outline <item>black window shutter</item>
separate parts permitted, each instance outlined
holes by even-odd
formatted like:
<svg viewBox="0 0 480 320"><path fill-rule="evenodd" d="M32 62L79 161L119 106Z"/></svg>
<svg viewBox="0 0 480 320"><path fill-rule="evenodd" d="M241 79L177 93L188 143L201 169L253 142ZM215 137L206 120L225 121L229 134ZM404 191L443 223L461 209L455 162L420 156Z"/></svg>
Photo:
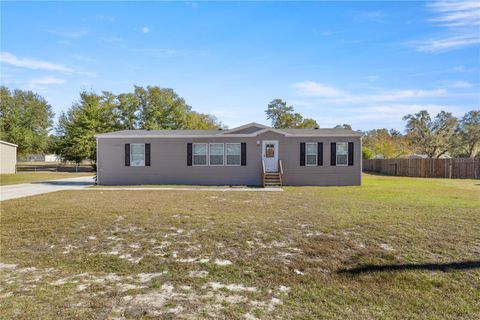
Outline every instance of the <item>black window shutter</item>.
<svg viewBox="0 0 480 320"><path fill-rule="evenodd" d="M319 142L317 145L317 164L318 166L322 166L323 164L323 143Z"/></svg>
<svg viewBox="0 0 480 320"><path fill-rule="evenodd" d="M336 164L336 144L337 143L333 142L331 144L331 160L330 164L331 166L335 166Z"/></svg>
<svg viewBox="0 0 480 320"><path fill-rule="evenodd" d="M151 152L150 143L146 143L148 144L145 144L145 164L146 166L150 166L151 164Z"/></svg>
<svg viewBox="0 0 480 320"><path fill-rule="evenodd" d="M305 166L305 149L306 145L303 141L301 144L300 142L300 166Z"/></svg>
<svg viewBox="0 0 480 320"><path fill-rule="evenodd" d="M348 166L353 166L354 164L354 144L353 142L349 142L348 145Z"/></svg>
<svg viewBox="0 0 480 320"><path fill-rule="evenodd" d="M125 144L125 166L130 166L130 144Z"/></svg>
<svg viewBox="0 0 480 320"><path fill-rule="evenodd" d="M187 143L187 166L192 166L192 155L193 157L192 143Z"/></svg>
<svg viewBox="0 0 480 320"><path fill-rule="evenodd" d="M246 155L247 157L246 152L247 152L246 147L246 143L241 143L241 166L246 166L246 158L247 160Z"/></svg>

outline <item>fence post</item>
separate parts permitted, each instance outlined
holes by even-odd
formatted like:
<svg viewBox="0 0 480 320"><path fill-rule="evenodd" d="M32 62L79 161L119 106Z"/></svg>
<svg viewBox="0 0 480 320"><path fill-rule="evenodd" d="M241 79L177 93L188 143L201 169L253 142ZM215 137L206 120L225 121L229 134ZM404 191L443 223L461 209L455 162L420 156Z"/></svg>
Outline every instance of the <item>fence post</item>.
<svg viewBox="0 0 480 320"><path fill-rule="evenodd" d="M451 179L452 179L452 159L449 159L449 174L448 178Z"/></svg>

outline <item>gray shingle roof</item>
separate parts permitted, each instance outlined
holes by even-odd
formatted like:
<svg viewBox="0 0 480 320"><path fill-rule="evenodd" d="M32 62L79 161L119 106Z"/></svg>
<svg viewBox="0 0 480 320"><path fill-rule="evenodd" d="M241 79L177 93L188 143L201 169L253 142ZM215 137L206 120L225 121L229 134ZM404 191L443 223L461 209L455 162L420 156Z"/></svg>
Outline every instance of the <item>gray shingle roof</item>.
<svg viewBox="0 0 480 320"><path fill-rule="evenodd" d="M302 135L334 136L361 136L362 134L361 132L340 128L325 128L313 129L309 128L307 129L280 129L283 131L293 135L297 135L304 136Z"/></svg>
<svg viewBox="0 0 480 320"><path fill-rule="evenodd" d="M229 130L224 131L216 129L209 130L125 130L100 134L96 137L181 137L183 136L188 137L197 136L201 137L216 136L221 136L223 132L229 132ZM350 136L348 137L357 136L362 136L361 132L339 128L321 128L317 129L273 129L271 130L282 131L290 135L297 136ZM235 132L230 133L235 135Z"/></svg>
<svg viewBox="0 0 480 320"><path fill-rule="evenodd" d="M99 134L97 135L98 137L107 136L146 136L144 137L153 136L192 136L197 135L202 136L219 134L221 131L217 129L211 130L124 130L118 131Z"/></svg>

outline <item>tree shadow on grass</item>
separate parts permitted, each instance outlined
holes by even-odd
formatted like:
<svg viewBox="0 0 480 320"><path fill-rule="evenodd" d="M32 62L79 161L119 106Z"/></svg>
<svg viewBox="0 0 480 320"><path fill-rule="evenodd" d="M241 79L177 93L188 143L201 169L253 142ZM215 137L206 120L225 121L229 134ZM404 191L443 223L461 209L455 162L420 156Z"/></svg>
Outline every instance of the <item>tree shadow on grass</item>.
<svg viewBox="0 0 480 320"><path fill-rule="evenodd" d="M467 261L447 263L434 263L412 264L402 264L380 265L375 265L371 264L353 268L339 270L337 273L342 274L347 274L354 275L377 272L389 272L393 271L416 270L443 271L444 272L450 271L463 270L480 269L480 260L475 260L473 261Z"/></svg>
<svg viewBox="0 0 480 320"><path fill-rule="evenodd" d="M54 180L50 181L45 181L31 182L31 184L47 185L60 186L86 186L93 185L93 179L92 177L92 181L59 181Z"/></svg>

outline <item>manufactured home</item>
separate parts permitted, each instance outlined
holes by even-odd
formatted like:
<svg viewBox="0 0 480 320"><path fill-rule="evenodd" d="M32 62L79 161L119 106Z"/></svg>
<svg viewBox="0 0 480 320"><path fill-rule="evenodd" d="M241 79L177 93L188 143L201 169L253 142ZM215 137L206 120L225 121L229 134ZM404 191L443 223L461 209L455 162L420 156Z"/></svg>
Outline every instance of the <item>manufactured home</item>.
<svg viewBox="0 0 480 320"><path fill-rule="evenodd" d="M266 186L281 185L304 186L338 186L361 185L362 162L361 157L361 133L341 128L327 129L322 128L310 129L278 129L255 123L252 123L231 129L197 130L127 130L100 134L96 135L97 143L97 183L101 185L169 185L173 184L190 185L261 185Z"/></svg>

